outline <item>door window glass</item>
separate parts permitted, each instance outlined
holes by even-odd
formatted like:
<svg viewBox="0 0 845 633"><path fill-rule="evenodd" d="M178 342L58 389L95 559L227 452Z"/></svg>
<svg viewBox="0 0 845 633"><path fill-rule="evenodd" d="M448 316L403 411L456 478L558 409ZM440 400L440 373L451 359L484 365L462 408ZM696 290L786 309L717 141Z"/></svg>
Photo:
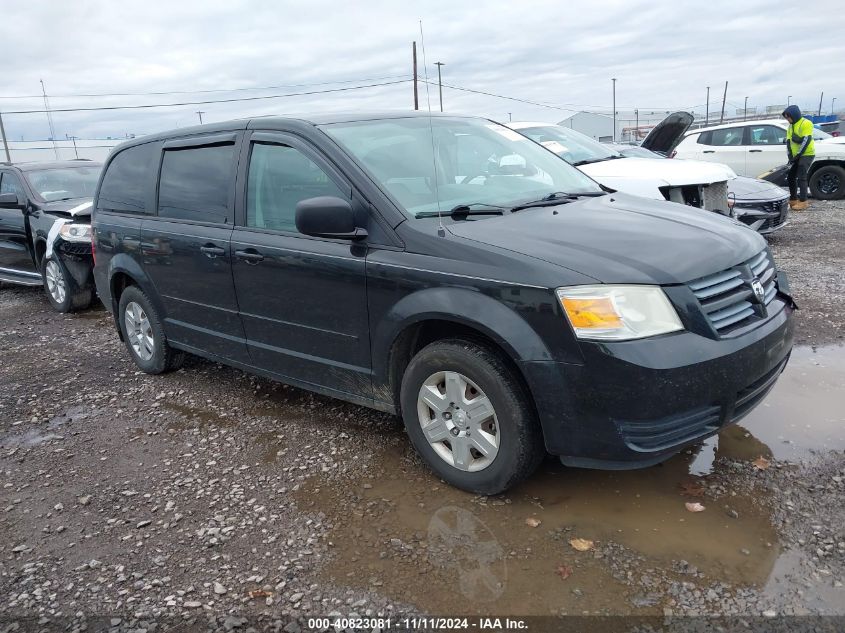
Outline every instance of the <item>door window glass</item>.
<svg viewBox="0 0 845 633"><path fill-rule="evenodd" d="M247 226L252 227L296 232L295 211L297 203L306 199L322 196L340 197L349 200L350 192L341 190L318 165L301 152L289 146L255 143L252 148L247 185Z"/></svg>
<svg viewBox="0 0 845 633"><path fill-rule="evenodd" d="M753 145L783 145L785 140L785 130L776 126L768 125L763 125L759 126L749 126L750 136L750 143Z"/></svg>
<svg viewBox="0 0 845 633"><path fill-rule="evenodd" d="M3 172L0 175L0 194L7 193L15 193L23 199L27 198L26 197L23 187L16 175L8 172Z"/></svg>
<svg viewBox="0 0 845 633"><path fill-rule="evenodd" d="M734 128L726 128L713 130L710 144L714 146L738 146L742 145L744 128L740 127Z"/></svg>
<svg viewBox="0 0 845 633"><path fill-rule="evenodd" d="M158 213L160 217L217 223L232 223L229 201L233 175L234 144L222 144L218 145L165 150L162 164L159 191Z"/></svg>

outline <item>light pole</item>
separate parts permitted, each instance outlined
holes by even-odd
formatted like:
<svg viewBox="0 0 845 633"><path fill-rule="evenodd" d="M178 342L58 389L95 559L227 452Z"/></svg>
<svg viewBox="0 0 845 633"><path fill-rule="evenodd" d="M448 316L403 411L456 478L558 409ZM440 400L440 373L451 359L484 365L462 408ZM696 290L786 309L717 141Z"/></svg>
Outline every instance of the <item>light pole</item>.
<svg viewBox="0 0 845 633"><path fill-rule="evenodd" d="M616 119L617 115L616 110L616 78L612 78L613 94L613 133L612 137L614 144L616 141L616 134L617 124Z"/></svg>
<svg viewBox="0 0 845 633"><path fill-rule="evenodd" d="M709 123L709 100L710 88L708 85L706 88L706 108L705 121L705 125L706 127Z"/></svg>
<svg viewBox="0 0 845 633"><path fill-rule="evenodd" d="M747 118L747 110L748 96L746 96L745 99L743 113L744 111L744 115L743 120L745 121Z"/></svg>
<svg viewBox="0 0 845 633"><path fill-rule="evenodd" d="M446 64L439 61L434 63L437 67L438 73L439 99L440 103L440 111L443 112L442 84L441 71L441 67Z"/></svg>
<svg viewBox="0 0 845 633"><path fill-rule="evenodd" d="M831 114L834 114L834 106L836 99L836 97L833 97L831 103Z"/></svg>
<svg viewBox="0 0 845 633"><path fill-rule="evenodd" d="M787 106L791 105L791 95L788 95L788 97Z"/></svg>

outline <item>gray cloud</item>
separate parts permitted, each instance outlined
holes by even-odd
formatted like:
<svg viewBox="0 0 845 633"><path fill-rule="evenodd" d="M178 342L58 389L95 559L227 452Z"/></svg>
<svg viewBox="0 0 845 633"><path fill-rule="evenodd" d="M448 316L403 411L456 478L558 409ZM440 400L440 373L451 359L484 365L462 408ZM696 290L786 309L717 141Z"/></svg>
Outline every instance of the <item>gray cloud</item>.
<svg viewBox="0 0 845 633"><path fill-rule="evenodd" d="M178 1L113 2L86 0L64 3L32 0L26 3L5 3L0 28L0 59L4 60L0 96L37 95L43 78L50 94L205 90L300 84L410 75L410 41L419 40L418 19L424 20L429 78L436 81L435 61L444 61L444 82L572 109L611 110L611 77L618 77L617 101L619 109L703 109L705 86L711 85L711 110L718 108L725 79L729 81L728 110L740 106L748 94L750 106L784 103L788 94L804 108L818 108L818 93L825 89L825 111L841 85L845 47L839 29L829 17L841 8L836 0L820 0L810 9L795 11L795 3L714 0L694 8L678 2L606 1L584 2L450 2L435 0L411 4L271 1L182 2ZM194 124L200 108L206 121L271 114L358 109L409 109L413 103L410 83L357 91L230 104L215 104L151 110L55 113L56 136L120 136ZM502 118L558 120L568 112L444 89L446 110ZM250 92L92 98L51 97L53 108L103 106L269 94ZM45 115L6 115L4 119L10 138L44 138L49 135ZM43 108L40 99L0 99L0 112ZM438 108L436 86L429 89L433 108ZM293 87L270 92L294 92ZM420 86L423 106L426 87Z"/></svg>

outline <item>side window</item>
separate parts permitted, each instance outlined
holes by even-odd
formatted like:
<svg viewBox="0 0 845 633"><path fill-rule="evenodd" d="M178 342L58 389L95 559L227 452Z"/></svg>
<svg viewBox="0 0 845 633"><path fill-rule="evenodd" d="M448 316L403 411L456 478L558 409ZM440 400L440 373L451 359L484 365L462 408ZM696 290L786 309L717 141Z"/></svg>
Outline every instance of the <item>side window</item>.
<svg viewBox="0 0 845 633"><path fill-rule="evenodd" d="M20 181L15 174L8 172L0 172L0 194L5 193L15 193L19 196L24 199L27 197Z"/></svg>
<svg viewBox="0 0 845 633"><path fill-rule="evenodd" d="M712 131L706 131L701 133L698 137L697 142L699 144L708 145L712 145Z"/></svg>
<svg viewBox="0 0 845 633"><path fill-rule="evenodd" d="M97 209L139 214L150 213L146 206L146 192L151 183L151 178L160 147L155 143L147 143L123 150L112 159L108 166L99 191Z"/></svg>
<svg viewBox="0 0 845 633"><path fill-rule="evenodd" d="M226 144L178 149L165 149L161 169L158 204L158 213L160 217L219 223L232 223L232 216L229 201L233 175L234 144Z"/></svg>
<svg viewBox="0 0 845 633"><path fill-rule="evenodd" d="M708 144L715 146L742 146L744 129L743 127L736 127L734 128L727 128L712 130L712 135L711 142Z"/></svg>
<svg viewBox="0 0 845 633"><path fill-rule="evenodd" d="M320 196L330 196L350 199L350 192L341 190L318 165L295 148L289 146L255 143L252 148L248 174L246 208L246 226L295 232L295 205L302 200Z"/></svg>
<svg viewBox="0 0 845 633"><path fill-rule="evenodd" d="M763 125L759 126L749 126L750 138L751 145L781 145L784 143L786 131L781 128L769 125Z"/></svg>

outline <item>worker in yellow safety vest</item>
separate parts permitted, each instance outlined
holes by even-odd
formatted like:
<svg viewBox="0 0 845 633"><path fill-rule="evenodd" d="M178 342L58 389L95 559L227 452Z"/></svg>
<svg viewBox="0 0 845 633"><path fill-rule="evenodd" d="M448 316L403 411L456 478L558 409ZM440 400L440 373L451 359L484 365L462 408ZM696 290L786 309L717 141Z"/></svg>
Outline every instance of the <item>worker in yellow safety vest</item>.
<svg viewBox="0 0 845 633"><path fill-rule="evenodd" d="M789 169L787 177L790 193L789 206L795 211L802 211L808 208L809 204L807 200L808 190L808 173L815 156L815 150L813 136L814 127L811 121L803 117L799 107L795 105L791 105L783 111L782 115L789 123L786 139Z"/></svg>

